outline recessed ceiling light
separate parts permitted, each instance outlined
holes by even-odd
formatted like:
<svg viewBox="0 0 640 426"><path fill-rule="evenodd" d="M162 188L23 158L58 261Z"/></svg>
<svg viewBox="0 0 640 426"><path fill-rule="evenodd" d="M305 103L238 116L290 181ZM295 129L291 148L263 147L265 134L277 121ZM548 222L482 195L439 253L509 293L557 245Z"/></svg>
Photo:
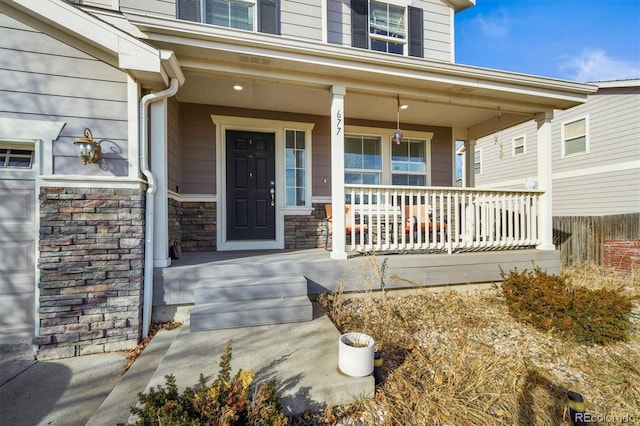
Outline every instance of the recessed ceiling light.
<svg viewBox="0 0 640 426"><path fill-rule="evenodd" d="M408 109L409 105L406 104L400 105L399 109L400 108L402 110Z"/></svg>
<svg viewBox="0 0 640 426"><path fill-rule="evenodd" d="M238 91L242 91L244 89L242 85L237 84L233 86L233 90Z"/></svg>

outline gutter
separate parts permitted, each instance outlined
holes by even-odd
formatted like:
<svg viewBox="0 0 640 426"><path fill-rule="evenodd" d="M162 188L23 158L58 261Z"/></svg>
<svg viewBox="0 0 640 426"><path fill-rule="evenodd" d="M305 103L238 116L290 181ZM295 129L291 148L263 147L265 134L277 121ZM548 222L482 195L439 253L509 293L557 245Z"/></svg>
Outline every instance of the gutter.
<svg viewBox="0 0 640 426"><path fill-rule="evenodd" d="M149 137L147 117L148 106L153 102L163 100L176 94L179 86L179 78L171 78L169 87L164 90L146 95L140 100L139 122L140 142L140 170L147 180L145 219L145 249L144 270L143 293L142 332L142 338L148 337L151 321L152 305L153 283L153 271L154 267L153 260L154 234L153 234L155 210L155 206L156 180L149 167L148 156L148 145Z"/></svg>

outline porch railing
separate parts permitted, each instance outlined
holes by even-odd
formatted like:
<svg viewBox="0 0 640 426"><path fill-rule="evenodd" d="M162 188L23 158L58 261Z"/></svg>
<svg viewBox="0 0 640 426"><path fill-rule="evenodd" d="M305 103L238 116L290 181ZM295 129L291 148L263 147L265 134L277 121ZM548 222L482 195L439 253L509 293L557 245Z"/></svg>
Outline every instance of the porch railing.
<svg viewBox="0 0 640 426"><path fill-rule="evenodd" d="M542 191L519 191L485 190L469 188L345 185L345 221L347 228L346 251L387 251L434 250L452 252L467 249L496 249L539 245L539 201Z"/></svg>

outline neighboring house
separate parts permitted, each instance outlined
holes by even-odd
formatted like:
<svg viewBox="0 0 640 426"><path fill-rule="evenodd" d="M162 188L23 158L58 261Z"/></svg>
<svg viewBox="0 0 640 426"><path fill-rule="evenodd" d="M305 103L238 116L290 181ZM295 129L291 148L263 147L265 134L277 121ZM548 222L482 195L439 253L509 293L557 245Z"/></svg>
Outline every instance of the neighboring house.
<svg viewBox="0 0 640 426"><path fill-rule="evenodd" d="M0 155L4 161L0 174L0 225L4 257L0 262L0 344L34 342L41 358L70 356L132 347L148 333L155 269L170 267L169 246L177 240L185 251L308 248L323 246L324 205L333 204L333 229L344 229L349 219L359 221L364 233L349 238L341 231L331 236L333 258L345 259L349 250L420 249L456 250L527 245L552 250L550 180L539 182L540 192L455 189L455 141L470 143L503 128L536 119L539 126L524 150L531 153L533 142L551 151L551 112L578 106L596 89L591 85L454 64L454 14L475 4L474 0L253 0L239 1L159 0L1 0L0 5ZM79 161L74 141L92 136L100 144L101 156L96 163ZM510 217L517 210L524 219L481 236L476 223ZM528 175L540 175L551 165L544 158L534 163ZM492 203L492 213L480 213L480 203ZM414 231L398 233L411 219ZM393 139L398 126L404 137Z"/></svg>
<svg viewBox="0 0 640 426"><path fill-rule="evenodd" d="M587 102L564 111L556 111L551 123L552 141L551 164L546 173L552 177L553 209L556 245L563 250L563 262L567 264L587 260L606 263L604 242L608 239L627 240L639 240L638 217L640 213L640 80L597 82L598 91L588 96ZM505 189L516 189L537 183L538 144L536 138L536 123L531 121L509 128L498 126L499 131L476 141L474 150L475 166L475 186ZM635 243L624 243L623 246L633 247Z"/></svg>

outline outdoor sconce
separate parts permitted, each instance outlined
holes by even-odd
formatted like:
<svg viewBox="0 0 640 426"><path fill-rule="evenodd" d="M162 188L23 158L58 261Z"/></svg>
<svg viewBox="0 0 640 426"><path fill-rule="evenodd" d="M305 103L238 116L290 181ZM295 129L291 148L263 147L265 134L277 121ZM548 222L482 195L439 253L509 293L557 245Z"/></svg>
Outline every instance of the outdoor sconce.
<svg viewBox="0 0 640 426"><path fill-rule="evenodd" d="M79 138L73 142L76 146L77 153L83 164L92 163L97 162L100 158L100 147L99 143L94 140L91 130L88 128L84 128L84 137Z"/></svg>

